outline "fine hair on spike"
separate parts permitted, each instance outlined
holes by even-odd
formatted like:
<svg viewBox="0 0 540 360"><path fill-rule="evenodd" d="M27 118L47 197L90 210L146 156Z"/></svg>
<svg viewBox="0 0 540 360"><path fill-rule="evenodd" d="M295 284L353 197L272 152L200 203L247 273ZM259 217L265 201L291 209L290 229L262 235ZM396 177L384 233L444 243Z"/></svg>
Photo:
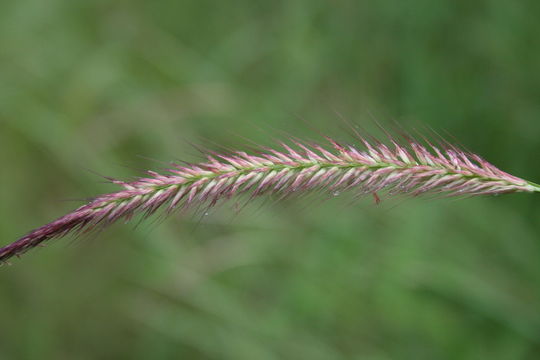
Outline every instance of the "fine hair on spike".
<svg viewBox="0 0 540 360"><path fill-rule="evenodd" d="M249 199L266 195L274 195L278 200L293 194L298 196L310 193L331 195L351 191L355 197L372 194L377 204L383 197L399 195L418 196L428 194L440 196L469 196L523 192L540 192L540 185L527 181L504 172L479 156L450 144L437 134L435 144L422 136L423 141L418 141L401 129L399 133L404 143L383 129L387 141L380 141L367 134L361 134L356 128L352 128L357 145L343 144L325 136L326 145L302 141L292 137L275 148L261 147L256 151L206 152L206 161L198 163L175 162L162 174L148 170L146 176L130 182L107 178L114 184L120 187L119 191L98 196L72 212L34 230L12 243L0 249L0 264L7 263L10 258L17 257L49 240L62 237L70 233L83 233L96 229L100 229L121 219L127 221L139 214L146 218L160 210L166 215L178 210L202 208L207 209L219 203L246 193Z"/></svg>

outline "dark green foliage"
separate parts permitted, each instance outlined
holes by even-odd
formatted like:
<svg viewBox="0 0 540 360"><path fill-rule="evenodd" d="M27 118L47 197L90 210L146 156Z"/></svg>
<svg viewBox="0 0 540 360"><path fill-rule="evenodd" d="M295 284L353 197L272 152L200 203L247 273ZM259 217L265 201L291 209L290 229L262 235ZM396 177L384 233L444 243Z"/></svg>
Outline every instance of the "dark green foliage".
<svg viewBox="0 0 540 360"><path fill-rule="evenodd" d="M300 1L126 1L6 0L0 2L0 195L0 236L3 245L78 206L82 201L58 201L75 196L91 196L113 189L85 169L126 178L162 165L136 157L198 159L188 141L216 148L204 139L226 146L241 147L244 141L238 135L269 144L276 130L316 137L298 116L330 135L345 135L335 110L364 127L373 128L369 112L385 125L395 118L408 128L421 124L452 133L464 145L506 171L532 181L540 182L540 44L537 1L345 1L304 0ZM160 225L118 226L95 238L63 240L0 269L0 359L19 359L535 359L540 351L540 197L530 194L447 202L437 200L382 203L380 207L365 201L351 206L341 197L313 207L315 200L286 202L258 209L256 204L233 218L230 204L203 215L177 216Z"/></svg>

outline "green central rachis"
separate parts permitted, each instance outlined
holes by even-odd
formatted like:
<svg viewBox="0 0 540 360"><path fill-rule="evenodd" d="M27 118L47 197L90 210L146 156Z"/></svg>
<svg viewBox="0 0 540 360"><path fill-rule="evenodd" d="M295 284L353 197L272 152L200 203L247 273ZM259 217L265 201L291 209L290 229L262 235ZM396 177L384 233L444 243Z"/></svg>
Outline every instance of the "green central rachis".
<svg viewBox="0 0 540 360"><path fill-rule="evenodd" d="M321 162L313 161L294 165L280 164L264 164L259 166L243 167L234 167L234 169L223 171L213 172L209 174L205 174L180 177L182 183L161 185L148 185L152 188L152 192L139 196L146 197L150 197L154 196L156 192L174 187L180 188L194 183L202 179L213 180L225 174L235 174L231 178L237 178L255 171L261 173L279 172L285 169L295 172L299 172L305 169L316 166L320 169L335 168L346 170L354 168L363 168L367 170L374 171L384 168L392 168L395 170L404 170L422 166L428 166L433 170L437 169L446 171L446 175L460 175L463 179L470 180L475 179L480 182L497 181L506 183L509 185L515 185L503 179L484 177L476 174L468 175L462 173L446 167L433 165L414 163L410 163L406 165L398 165L390 163L383 163L369 164L350 162L341 164L329 162ZM93 209L98 210L112 203L119 204L131 200L133 196L106 201ZM540 192L540 185L530 182L526 183L531 187L531 192Z"/></svg>

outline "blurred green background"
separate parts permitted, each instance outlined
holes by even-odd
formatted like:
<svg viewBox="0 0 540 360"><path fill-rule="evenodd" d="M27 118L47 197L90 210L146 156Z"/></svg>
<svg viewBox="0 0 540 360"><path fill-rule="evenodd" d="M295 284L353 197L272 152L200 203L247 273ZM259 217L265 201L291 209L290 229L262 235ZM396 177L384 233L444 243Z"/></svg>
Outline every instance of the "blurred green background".
<svg viewBox="0 0 540 360"><path fill-rule="evenodd" d="M254 1L210 1L206 0L128 1L4 0L0 2L0 236L2 245L78 206L86 198L115 189L92 172L127 179L174 159L196 160L198 156L190 142L218 150L220 146L245 148L250 140L267 146L286 132L301 138L320 139L313 127L339 139L351 139L341 116L369 129L375 128L372 116L386 127L396 121L408 128L426 125L452 134L459 142L513 175L540 182L540 22L540 2L496 0L326 1L322 0ZM371 198L352 205L345 196L313 206L314 198L271 204L260 201L234 217L231 203L212 210L208 215L179 216L138 226L119 224L92 238L60 240L0 269L0 359L537 359L540 351L540 196L518 194L456 201L440 200L386 201L375 207Z"/></svg>

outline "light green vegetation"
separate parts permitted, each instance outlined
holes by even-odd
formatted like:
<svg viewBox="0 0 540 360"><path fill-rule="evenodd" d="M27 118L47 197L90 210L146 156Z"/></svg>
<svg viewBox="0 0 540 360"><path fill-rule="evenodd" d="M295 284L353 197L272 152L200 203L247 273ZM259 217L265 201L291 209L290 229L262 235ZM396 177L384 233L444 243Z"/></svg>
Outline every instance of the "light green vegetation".
<svg viewBox="0 0 540 360"><path fill-rule="evenodd" d="M370 112L384 125L395 119L408 128L422 124L453 134L458 141L504 170L523 178L539 182L540 124L540 2L496 0L328 1L324 0L142 1L4 0L0 2L0 238L3 245L82 204L89 197L115 189L90 171L127 180L148 168L158 170L165 165L138 157L145 156L162 161L199 159L189 142L219 150L218 145L245 149L245 138L267 145L283 131L299 137L320 139L310 128L350 141L334 108L347 119L373 130ZM315 199L253 204L236 216L234 202L198 215L187 214L138 226L118 224L95 237L62 239L0 269L0 359L446 359L537 359L540 348L540 198L534 193L451 201L429 200L385 201L377 207L370 198L353 205L345 194L323 203Z"/></svg>

